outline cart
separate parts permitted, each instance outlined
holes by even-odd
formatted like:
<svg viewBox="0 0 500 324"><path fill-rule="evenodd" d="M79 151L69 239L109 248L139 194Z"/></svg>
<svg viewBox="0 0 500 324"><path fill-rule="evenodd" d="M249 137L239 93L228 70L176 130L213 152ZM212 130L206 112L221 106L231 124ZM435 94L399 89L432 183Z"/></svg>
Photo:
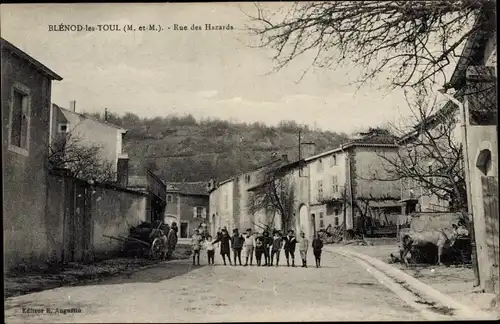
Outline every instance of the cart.
<svg viewBox="0 0 500 324"><path fill-rule="evenodd" d="M165 258L166 254L166 245L167 247L166 233L162 227L167 226L161 222L157 226L153 227L151 223L142 223L135 227L131 228L127 237L123 236L115 236L103 235L103 236L113 240L121 241L124 245L124 251L128 256L132 255L142 257L147 257L154 259Z"/></svg>

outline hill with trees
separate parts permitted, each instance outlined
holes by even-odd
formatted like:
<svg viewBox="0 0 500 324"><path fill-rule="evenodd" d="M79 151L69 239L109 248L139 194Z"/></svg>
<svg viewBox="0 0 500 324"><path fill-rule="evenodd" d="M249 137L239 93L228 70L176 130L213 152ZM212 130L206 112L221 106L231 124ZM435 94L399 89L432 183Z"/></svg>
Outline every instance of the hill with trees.
<svg viewBox="0 0 500 324"><path fill-rule="evenodd" d="M192 115L148 118L141 118L131 112L121 116L107 112L108 122L121 126L128 130L124 138L124 151L130 156L130 175L142 174L146 167L166 181L206 181L212 178L223 180L239 173L247 171L271 161L284 154L292 161L298 158L298 134L301 130L303 141L314 142L318 153L336 147L349 138L346 134L311 129L307 126L300 125L293 121L283 121L277 126L268 126L262 123L237 123L216 119L196 120ZM87 115L103 120L103 116L95 113Z"/></svg>

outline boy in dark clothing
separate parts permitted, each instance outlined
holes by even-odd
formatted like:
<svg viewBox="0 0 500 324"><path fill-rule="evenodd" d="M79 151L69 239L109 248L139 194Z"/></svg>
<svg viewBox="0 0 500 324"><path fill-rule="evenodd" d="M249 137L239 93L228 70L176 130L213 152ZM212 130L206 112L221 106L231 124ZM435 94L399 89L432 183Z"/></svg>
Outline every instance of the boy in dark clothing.
<svg viewBox="0 0 500 324"><path fill-rule="evenodd" d="M315 257L316 263L316 267L319 268L320 268L321 255L323 244L322 240L320 239L319 234L316 234L314 239L312 243L313 253Z"/></svg>
<svg viewBox="0 0 500 324"><path fill-rule="evenodd" d="M274 234L273 240L271 248L271 260L270 264L272 267L274 259L274 255L276 255L276 266L279 266L279 259L280 251L282 247L283 239L280 234L280 233L276 231Z"/></svg>
<svg viewBox="0 0 500 324"><path fill-rule="evenodd" d="M262 256L264 252L264 237L262 236L258 236L255 241L255 254L256 258L257 266L261 266L261 262Z"/></svg>
<svg viewBox="0 0 500 324"><path fill-rule="evenodd" d="M223 228L221 237L217 239L212 243L214 244L220 241L220 253L223 259L224 265L226 265L226 261L225 257L227 256L230 265L232 265L230 255L230 244L231 238L228 233L226 229L224 229Z"/></svg>
<svg viewBox="0 0 500 324"><path fill-rule="evenodd" d="M234 262L234 266L236 266L236 260L238 259L240 267L242 265L241 258L241 254L243 246L244 240L243 236L239 233L238 229L234 229L233 232L233 236L231 239L231 246L233 250Z"/></svg>
<svg viewBox="0 0 500 324"><path fill-rule="evenodd" d="M269 235L269 232L265 231L264 230L262 238L264 250L263 251L265 262L264 266L269 266L271 265L270 260L270 248L272 244L272 239Z"/></svg>
<svg viewBox="0 0 500 324"><path fill-rule="evenodd" d="M295 258L295 249L297 242L297 241L294 235L294 231L293 230L289 230L287 236L283 239L284 243L284 246L285 256L287 260L287 266L290 266L289 259L290 255L291 256L292 262L292 267L295 267L294 256Z"/></svg>

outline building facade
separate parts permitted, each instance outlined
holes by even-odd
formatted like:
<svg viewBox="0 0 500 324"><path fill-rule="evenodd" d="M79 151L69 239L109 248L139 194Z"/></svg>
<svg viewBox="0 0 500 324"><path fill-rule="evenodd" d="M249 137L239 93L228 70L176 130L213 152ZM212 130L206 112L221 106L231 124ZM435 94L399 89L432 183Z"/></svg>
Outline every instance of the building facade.
<svg viewBox="0 0 500 324"><path fill-rule="evenodd" d="M61 77L2 37L1 41L2 95L2 130L3 134L2 161L4 192L3 190L4 262L4 270L22 262L41 262L47 260L52 251L58 248L51 243L51 224L55 221L46 212L46 207L48 184L48 165L51 91L52 81L61 81Z"/></svg>
<svg viewBox="0 0 500 324"><path fill-rule="evenodd" d="M173 222L177 222L179 229L178 238L189 238L200 225L205 224L209 230L212 226L210 223L209 210L210 202L206 182L168 182L166 185L166 206L164 216L164 222L170 225Z"/></svg>
<svg viewBox="0 0 500 324"><path fill-rule="evenodd" d="M395 138L387 134L374 131L343 145L339 148L316 155L305 159L309 181L309 192L310 209L306 214L305 210L300 213L301 224L312 224L308 227L304 227L309 235L330 225L335 226L343 226L347 229L360 230L368 225L366 221L391 224L396 224L401 210L400 196L400 181L387 181L387 171L389 167L385 159L393 159L397 157L398 147L395 143Z"/></svg>
<svg viewBox="0 0 500 324"><path fill-rule="evenodd" d="M115 174L115 180L123 181L129 177L127 176L129 155L123 152L123 138L128 131L120 127L107 122L98 120L75 111L75 102L71 102L72 109L66 109L55 104L52 105L51 140L52 143L62 136L66 136L70 134L71 140L77 140L79 144L91 147L97 146L101 148L98 153L98 157L103 161L111 162L112 170Z"/></svg>
<svg viewBox="0 0 500 324"><path fill-rule="evenodd" d="M497 83L496 22L496 12L485 12L479 18L477 23L484 23L483 27L469 37L457 66L451 79L449 87L457 91L465 90L465 96L461 110L462 119L465 127L462 126L467 187L468 205L468 211L472 214L477 255L479 278L481 288L488 292L496 293L498 302L500 297L499 258L500 251L499 246L498 173L498 129Z"/></svg>

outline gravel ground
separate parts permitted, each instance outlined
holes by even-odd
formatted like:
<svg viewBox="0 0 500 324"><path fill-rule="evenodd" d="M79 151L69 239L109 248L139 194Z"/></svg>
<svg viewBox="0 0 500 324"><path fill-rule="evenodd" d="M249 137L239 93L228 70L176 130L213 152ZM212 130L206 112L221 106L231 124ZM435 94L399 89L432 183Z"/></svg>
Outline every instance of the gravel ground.
<svg viewBox="0 0 500 324"><path fill-rule="evenodd" d="M192 322L246 321L375 321L422 320L414 309L409 307L356 262L339 255L325 252L322 268L295 268L283 266L283 258L280 267L261 267L221 266L220 256L216 254L216 266L193 266L190 260L182 260L157 264L145 270L104 280L98 284L76 287L65 287L7 299L5 306L5 319L6 323L19 322ZM23 314L23 308L35 310L76 308L79 312L64 315L60 313ZM313 255L309 253L309 264L314 264ZM202 264L206 264L206 255L202 253Z"/></svg>

